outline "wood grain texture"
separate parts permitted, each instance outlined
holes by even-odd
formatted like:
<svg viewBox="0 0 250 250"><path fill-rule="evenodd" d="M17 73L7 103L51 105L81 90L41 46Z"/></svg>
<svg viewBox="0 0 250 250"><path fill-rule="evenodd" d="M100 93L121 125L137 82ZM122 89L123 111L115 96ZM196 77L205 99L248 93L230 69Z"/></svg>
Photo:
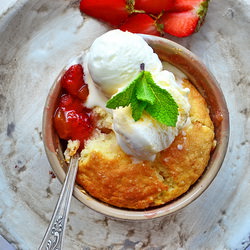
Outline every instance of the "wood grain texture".
<svg viewBox="0 0 250 250"><path fill-rule="evenodd" d="M47 0L18 0L12 8L4 7L0 21L0 138L1 142L0 195L0 233L19 249L35 249L39 246L57 200L61 185L52 173L44 152L41 135L42 113L47 93L55 78L70 59L89 47L95 38L106 31L108 27L79 13L76 1L64 0L53 1ZM222 1L211 1L205 24L200 31L190 37L182 39L167 37L183 45L198 55L216 77L225 95L230 114L231 137L228 152L220 172L207 191L193 203L174 215L145 222L129 222L114 220L103 216L89 209L74 199L71 206L65 241L65 249L234 249L245 249L250 243L250 204L249 200L250 186L250 144L250 114L249 39L250 8L249 1L220 0Z"/></svg>

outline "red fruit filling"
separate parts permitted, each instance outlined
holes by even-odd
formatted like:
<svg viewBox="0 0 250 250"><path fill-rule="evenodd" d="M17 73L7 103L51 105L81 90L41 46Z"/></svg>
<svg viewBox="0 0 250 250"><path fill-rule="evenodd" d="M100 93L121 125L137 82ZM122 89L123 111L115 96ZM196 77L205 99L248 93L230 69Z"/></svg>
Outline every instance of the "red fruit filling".
<svg viewBox="0 0 250 250"><path fill-rule="evenodd" d="M65 73L62 77L60 82L63 89L65 93L61 96L53 118L54 126L58 135L61 139L68 140L80 140L80 150L83 149L85 141L90 138L91 135L94 128L93 121L91 117L91 110L84 107L83 103L87 98L89 93L88 89L88 85L84 82L83 77L83 70L82 65L78 64L70 67Z"/></svg>
<svg viewBox="0 0 250 250"><path fill-rule="evenodd" d="M84 74L82 65L78 64L71 66L65 73L61 79L61 85L68 93L77 97L83 101L84 102L85 102L87 98L89 93L88 86L84 81Z"/></svg>

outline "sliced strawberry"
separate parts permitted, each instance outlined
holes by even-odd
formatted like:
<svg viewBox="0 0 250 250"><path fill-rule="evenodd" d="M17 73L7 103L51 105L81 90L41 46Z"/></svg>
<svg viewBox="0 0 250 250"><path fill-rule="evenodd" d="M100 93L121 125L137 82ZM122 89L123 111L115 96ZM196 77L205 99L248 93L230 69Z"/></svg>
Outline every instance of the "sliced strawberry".
<svg viewBox="0 0 250 250"><path fill-rule="evenodd" d="M122 25L118 28L121 29L123 31L128 31L134 33L140 33L159 36L162 34L158 31L157 26L155 21L153 18L146 14L132 14L134 15L130 15L123 25Z"/></svg>
<svg viewBox="0 0 250 250"><path fill-rule="evenodd" d="M208 6L208 0L175 0L175 5L173 9L174 11L164 13L158 21L159 26L163 24L163 31L172 35L179 37L183 37L188 36L198 31L204 20L207 12Z"/></svg>
<svg viewBox="0 0 250 250"><path fill-rule="evenodd" d="M124 21L125 21L129 14L129 4L128 6L126 0L81 0L80 5L80 10L86 14L93 17L101 20L110 24L114 26L118 26L119 25Z"/></svg>
<svg viewBox="0 0 250 250"><path fill-rule="evenodd" d="M193 12L191 11L188 11L184 12L171 12L163 14L159 21L159 23L163 24L164 26L163 30L165 32L178 37L183 37L188 36L195 32L196 29L199 21L199 17Z"/></svg>
<svg viewBox="0 0 250 250"><path fill-rule="evenodd" d="M163 11L165 11L170 10L174 5L174 1L176 0L135 0L135 6L134 6L136 10L144 10L146 13L151 14L159 14Z"/></svg>
<svg viewBox="0 0 250 250"><path fill-rule="evenodd" d="M173 7L172 5L171 11L176 11L181 12L189 10L198 10L200 8L206 9L208 8L208 4L209 0L175 0L174 3Z"/></svg>
<svg viewBox="0 0 250 250"><path fill-rule="evenodd" d="M78 64L71 66L64 74L61 80L61 86L70 94L76 96L82 100L84 102L85 102L87 98L89 93L88 89L88 85L85 83L83 78L84 76L83 69L82 65ZM83 91L84 88L84 93Z"/></svg>

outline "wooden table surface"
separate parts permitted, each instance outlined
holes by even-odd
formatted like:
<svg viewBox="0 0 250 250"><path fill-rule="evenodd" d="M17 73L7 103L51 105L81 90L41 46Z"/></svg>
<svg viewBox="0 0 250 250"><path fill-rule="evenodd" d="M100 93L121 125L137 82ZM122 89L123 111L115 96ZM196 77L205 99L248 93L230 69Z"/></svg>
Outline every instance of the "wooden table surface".
<svg viewBox="0 0 250 250"><path fill-rule="evenodd" d="M0 5L0 120L1 159L0 178L0 234L18 249L37 249L50 219L62 185L51 173L51 169L45 154L41 134L42 114L46 96L56 76L71 58L88 48L96 37L108 30L108 27L95 20L81 15L74 0L29 0L1 0ZM247 249L250 244L250 132L250 79L249 75L250 63L250 0L222 0L211 1L206 20L201 30L197 34L182 39L167 37L183 45L198 55L216 77L225 96L229 108L231 131L228 151L222 168L210 187L193 203L175 214L149 221L139 222L128 222L111 219L92 211L74 198L71 205L65 241L65 249L238 249Z"/></svg>

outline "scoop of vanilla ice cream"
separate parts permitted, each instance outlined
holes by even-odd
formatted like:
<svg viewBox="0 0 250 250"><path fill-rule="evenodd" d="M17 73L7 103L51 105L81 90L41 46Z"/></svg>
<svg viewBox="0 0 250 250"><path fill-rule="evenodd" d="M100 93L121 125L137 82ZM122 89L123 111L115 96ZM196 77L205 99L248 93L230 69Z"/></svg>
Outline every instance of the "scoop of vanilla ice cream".
<svg viewBox="0 0 250 250"><path fill-rule="evenodd" d="M134 156L138 159L143 160L154 160L157 153L169 147L179 132L185 125L188 122L190 106L187 96L189 92L189 89L184 88L175 81L175 76L170 72L165 70L153 75L153 78L156 83L167 90L173 97L177 103L179 112L176 127L170 127L160 123L152 118L151 116L144 112L140 120L135 122L132 116L130 107L119 108L113 111L113 128L116 134L117 140L123 151L130 155Z"/></svg>
<svg viewBox="0 0 250 250"><path fill-rule="evenodd" d="M119 30L113 30L108 32L96 39L91 47L86 60L88 70L90 77L106 96L110 97L118 92L132 82L138 75L140 71L140 64L145 63L145 70L151 72L154 80L161 88L165 88L173 97L177 103L179 112L176 127L169 127L160 123L154 119L148 114L144 112L140 120L135 122L132 116L130 106L118 108L110 112L113 112L113 127L118 143L125 153L131 155L140 160L154 160L157 153L169 147L179 132L189 120L189 111L190 107L187 96L190 90L182 87L179 80L176 80L174 74L166 70L162 70L162 63L152 49L140 36L127 32L123 32ZM98 98L95 94L94 102L95 104ZM90 96L93 97L92 92L90 87Z"/></svg>
<svg viewBox="0 0 250 250"><path fill-rule="evenodd" d="M134 80L140 71L140 66L143 62L145 65L145 70L154 73L160 72L162 69L162 64L157 55L153 51L151 47L139 36L131 33L118 30L112 30L97 38L93 43L89 51L88 64L88 69L93 80L108 97L118 92L118 89L127 86L130 82Z"/></svg>
<svg viewBox="0 0 250 250"><path fill-rule="evenodd" d="M153 161L157 153L168 147L173 141L175 137L178 133L178 129L175 127L169 127L156 121L146 113L143 115L141 119L135 122L131 114L131 110L130 105L129 107L119 108L113 111L113 128L115 132L118 143L124 152L135 157L140 160L148 160Z"/></svg>

